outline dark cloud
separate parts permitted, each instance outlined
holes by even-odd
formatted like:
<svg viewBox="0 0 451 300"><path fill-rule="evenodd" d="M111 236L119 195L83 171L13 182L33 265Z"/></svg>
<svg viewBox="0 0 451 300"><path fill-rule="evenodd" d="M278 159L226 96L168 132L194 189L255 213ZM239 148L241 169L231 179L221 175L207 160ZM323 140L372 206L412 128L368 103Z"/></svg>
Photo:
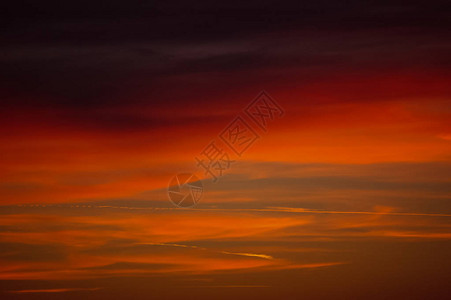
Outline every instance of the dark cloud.
<svg viewBox="0 0 451 300"><path fill-rule="evenodd" d="M36 3L32 1L9 2L2 4L3 22L15 28L25 27L30 24L37 25L59 22L65 24L86 22L86 35L82 36L70 30L66 36L55 36L64 40L75 37L87 40L104 40L122 38L126 39L159 38L167 39L169 37L183 39L223 37L227 35L295 28L318 28L335 29L340 28L355 29L356 25L360 28L374 28L400 26L411 26L439 28L445 24L449 24L446 1L418 1L406 3L405 1L381 1L373 2L351 1L310 1L306 2L292 1L229 1L220 3L208 1L79 1L47 1ZM117 26L118 30L98 32L90 26L94 22L99 24L136 23L123 26ZM52 39L53 31L44 36ZM96 37L94 33L106 33Z"/></svg>
<svg viewBox="0 0 451 300"><path fill-rule="evenodd" d="M166 1L162 2L144 1L39 1L2 2L0 41L2 52L0 59L0 91L5 106L17 105L27 107L86 107L112 105L127 105L132 101L138 101L140 95L158 95L162 98L179 98L180 94L187 96L206 96L217 90L225 91L228 87L257 86L283 80L274 69L298 67L306 70L297 74L329 73L346 69L393 65L408 66L437 66L449 63L447 53L450 47L443 38L449 23L445 1L407 3L400 1L385 1L374 3L363 3L359 1L313 1L309 2L287 1L262 1L215 3L208 1Z"/></svg>
<svg viewBox="0 0 451 300"><path fill-rule="evenodd" d="M2 260L19 261L46 262L60 262L66 260L67 254L64 246L59 245L45 244L45 245L21 243L12 243L2 242L0 245L0 256Z"/></svg>
<svg viewBox="0 0 451 300"><path fill-rule="evenodd" d="M92 267L86 268L84 269L91 270L128 270L131 272L138 270L155 271L168 269L174 266L170 264L152 263L144 263L122 262L118 262L112 264L101 266Z"/></svg>

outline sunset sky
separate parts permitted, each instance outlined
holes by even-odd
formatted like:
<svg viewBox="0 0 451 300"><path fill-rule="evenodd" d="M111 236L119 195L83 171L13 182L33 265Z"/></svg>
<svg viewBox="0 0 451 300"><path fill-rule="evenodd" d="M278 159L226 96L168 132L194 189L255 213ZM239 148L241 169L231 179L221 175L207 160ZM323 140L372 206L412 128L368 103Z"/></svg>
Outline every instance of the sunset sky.
<svg viewBox="0 0 451 300"><path fill-rule="evenodd" d="M449 299L451 295L451 78L450 5L445 1L170 1L24 1L0 3L0 299ZM193 208L178 208L169 200L167 188L172 178L179 173L195 173L204 187L201 200ZM239 156L221 140L221 135L238 116L259 137ZM215 142L233 163L214 181L196 161L211 142ZM244 109L259 99L263 90L282 111L260 128Z"/></svg>

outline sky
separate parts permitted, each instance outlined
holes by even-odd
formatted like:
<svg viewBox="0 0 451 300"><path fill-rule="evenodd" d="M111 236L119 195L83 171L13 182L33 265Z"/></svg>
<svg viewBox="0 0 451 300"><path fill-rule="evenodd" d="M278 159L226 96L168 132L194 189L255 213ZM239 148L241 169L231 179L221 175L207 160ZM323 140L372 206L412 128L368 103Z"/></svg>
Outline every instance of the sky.
<svg viewBox="0 0 451 300"><path fill-rule="evenodd" d="M0 10L0 299L145 299L302 299L449 299L451 268L451 162L450 7L447 1L155 1L26 1L2 1ZM195 184L203 187L197 203L172 202L177 174L195 174ZM182 195L190 194L189 186L183 186ZM212 150L219 150L211 161Z"/></svg>

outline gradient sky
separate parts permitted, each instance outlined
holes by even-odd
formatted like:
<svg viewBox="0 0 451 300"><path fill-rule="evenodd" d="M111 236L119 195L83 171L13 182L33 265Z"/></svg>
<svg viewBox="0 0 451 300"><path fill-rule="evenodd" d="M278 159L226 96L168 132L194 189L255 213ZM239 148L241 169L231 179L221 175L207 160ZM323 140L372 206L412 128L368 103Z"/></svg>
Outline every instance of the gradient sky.
<svg viewBox="0 0 451 300"><path fill-rule="evenodd" d="M451 162L450 5L445 1L228 1L224 3L212 1L7 1L0 4L0 299L275 299L449 299L451 271ZM235 162L215 184L196 165L196 156L238 115L264 89L285 110L285 115L270 122L266 133L246 118L261 137L240 157L229 152ZM201 201L192 209L178 209L169 201L166 190L171 177L180 172L194 172L203 179L204 191Z"/></svg>

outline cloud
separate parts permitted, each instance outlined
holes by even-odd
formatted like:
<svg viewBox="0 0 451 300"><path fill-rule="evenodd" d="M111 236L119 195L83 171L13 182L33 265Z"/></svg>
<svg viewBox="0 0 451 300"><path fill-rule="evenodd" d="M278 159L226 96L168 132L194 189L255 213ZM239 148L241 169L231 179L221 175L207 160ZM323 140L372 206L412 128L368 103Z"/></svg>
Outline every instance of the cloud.
<svg viewBox="0 0 451 300"><path fill-rule="evenodd" d="M101 290L97 298L120 298L161 295L171 298L239 298L247 295L263 298L322 297L369 298L377 288L393 298L409 294L428 299L447 288L450 234L449 75L449 14L441 0L414 4L396 0L363 4L359 1L227 1L140 1L89 3L85 1L28 1L0 3L2 55L0 59L0 161L2 180L0 187L0 280L6 297L58 295L77 297L77 293ZM231 170L214 185L206 179L204 198L194 210L182 210L172 207L167 198L166 189L169 179L179 171L196 168L195 156L263 89L270 91L287 113L273 124ZM424 285L424 278L434 278L434 285Z"/></svg>
<svg viewBox="0 0 451 300"><path fill-rule="evenodd" d="M187 210L165 209L130 209L126 207L113 210L109 206L101 213L91 214L99 209L94 207L79 207L77 212L67 208L60 208L57 214L52 205L30 214L6 214L1 218L4 229L0 234L2 243L0 279L46 279L50 280L112 277L121 276L151 276L167 274L215 274L223 272L256 272L260 270L283 270L313 268L351 263L341 252L324 246L318 251L318 244L303 251L298 243L347 240L392 238L414 240L450 240L447 222L450 215L418 213L401 213L389 207L375 207L373 211L340 211L307 209L292 207L281 207L230 209L200 209ZM33 228L33 224L38 224L33 230L13 230L17 228ZM52 209L54 214L44 214L46 209Z"/></svg>
<svg viewBox="0 0 451 300"><path fill-rule="evenodd" d="M223 251L220 253L235 255L245 256L252 257L256 257L260 258L267 259L271 260L274 259L273 257L265 254L246 253L237 253L231 252Z"/></svg>
<svg viewBox="0 0 451 300"><path fill-rule="evenodd" d="M9 293L21 294L32 293L63 293L68 292L87 291L94 291L102 289L103 288L58 288L54 289L37 289L23 290L19 290L9 291Z"/></svg>

